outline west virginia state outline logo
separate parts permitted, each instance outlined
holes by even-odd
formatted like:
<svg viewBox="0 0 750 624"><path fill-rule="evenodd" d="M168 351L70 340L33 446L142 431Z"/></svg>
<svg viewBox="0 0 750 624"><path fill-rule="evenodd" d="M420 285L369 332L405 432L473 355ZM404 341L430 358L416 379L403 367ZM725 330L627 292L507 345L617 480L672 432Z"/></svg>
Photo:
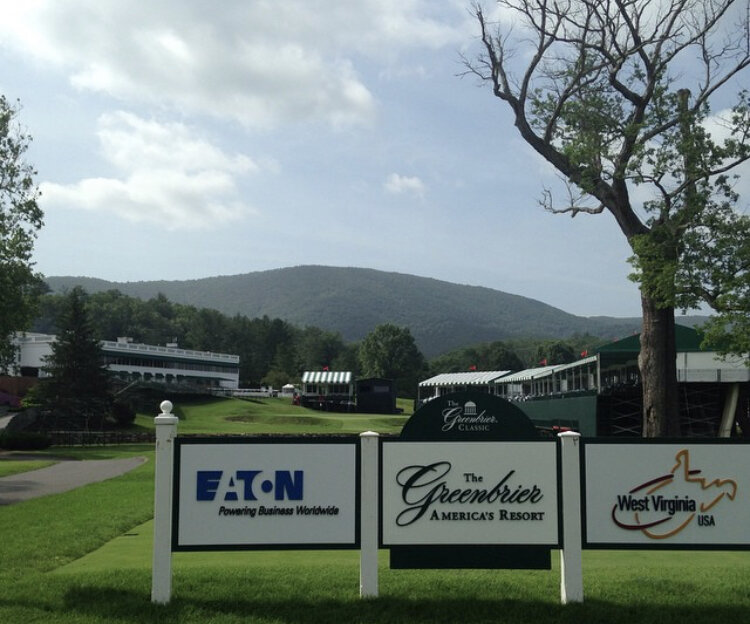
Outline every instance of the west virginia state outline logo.
<svg viewBox="0 0 750 624"><path fill-rule="evenodd" d="M619 495L611 513L612 520L620 528L630 531L639 531L651 539L659 540L673 537L682 531L698 518L701 525L703 518L710 525L714 524L713 517L707 518L705 514L726 498L732 502L736 497L738 488L735 480L726 478L710 480L701 476L702 469L691 469L689 450L683 449L676 454L674 466L670 472L631 488L626 495Z"/></svg>

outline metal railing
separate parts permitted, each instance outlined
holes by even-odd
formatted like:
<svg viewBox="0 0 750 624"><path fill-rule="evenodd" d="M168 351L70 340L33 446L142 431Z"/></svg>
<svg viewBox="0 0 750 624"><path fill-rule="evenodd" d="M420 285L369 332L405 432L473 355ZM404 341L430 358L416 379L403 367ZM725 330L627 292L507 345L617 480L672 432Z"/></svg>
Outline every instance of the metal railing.
<svg viewBox="0 0 750 624"><path fill-rule="evenodd" d="M111 446L127 444L153 444L155 441L155 432L96 431L49 431L48 435L51 441L51 446Z"/></svg>

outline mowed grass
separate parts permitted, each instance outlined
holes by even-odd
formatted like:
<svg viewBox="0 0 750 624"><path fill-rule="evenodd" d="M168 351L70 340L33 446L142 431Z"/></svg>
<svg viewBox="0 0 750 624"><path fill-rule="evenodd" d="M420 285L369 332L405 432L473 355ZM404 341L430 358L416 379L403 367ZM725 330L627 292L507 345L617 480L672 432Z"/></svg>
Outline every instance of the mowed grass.
<svg viewBox="0 0 750 624"><path fill-rule="evenodd" d="M146 455L150 460L126 475L61 494L0 508L3 538L0 542L0 623L10 623L225 623L466 622L572 623L591 622L633 623L743 622L750 621L750 552L682 552L584 551L584 604L561 606L559 562L555 552L551 571L489 570L389 570L387 551L380 552L380 598L365 600L358 599L358 553L354 551L275 551L176 553L173 557L173 601L164 607L150 603L153 493L153 450L149 445L116 448L52 449L46 455L101 458ZM211 417L210 406L187 406L179 428L230 413L231 402L222 402ZM285 430L278 433L305 433Z"/></svg>
<svg viewBox="0 0 750 624"><path fill-rule="evenodd" d="M322 412L293 405L289 398L259 398L255 399L209 399L174 405L173 413L180 418L178 432L186 434L305 434L311 433L324 434L356 434L370 430L385 434L399 433L411 412L411 401L398 401L404 411L403 415L372 415L366 414ZM153 415L139 414L136 420L137 425L146 429L153 429Z"/></svg>
<svg viewBox="0 0 750 624"><path fill-rule="evenodd" d="M16 474L35 470L47 467L56 463L52 460L24 460L16 459L12 456L0 457L0 477L10 476Z"/></svg>

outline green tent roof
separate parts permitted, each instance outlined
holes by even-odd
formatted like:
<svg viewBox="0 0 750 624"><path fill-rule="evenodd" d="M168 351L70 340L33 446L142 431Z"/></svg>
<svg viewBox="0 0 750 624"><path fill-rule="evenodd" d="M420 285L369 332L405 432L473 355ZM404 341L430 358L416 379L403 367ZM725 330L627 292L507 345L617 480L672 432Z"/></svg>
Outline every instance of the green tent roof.
<svg viewBox="0 0 750 624"><path fill-rule="evenodd" d="M678 352L690 352L703 351L706 349L701 348L702 337L695 329L681 325L675 325L675 333L676 347ZM640 333L605 345L596 350L598 353L607 354L612 354L619 353L636 355L640 350Z"/></svg>

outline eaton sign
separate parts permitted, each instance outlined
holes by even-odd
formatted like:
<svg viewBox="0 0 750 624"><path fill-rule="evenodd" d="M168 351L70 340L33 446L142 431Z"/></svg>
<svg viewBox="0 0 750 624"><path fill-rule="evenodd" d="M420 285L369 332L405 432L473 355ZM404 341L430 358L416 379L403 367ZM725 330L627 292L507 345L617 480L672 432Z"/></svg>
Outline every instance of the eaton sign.
<svg viewBox="0 0 750 624"><path fill-rule="evenodd" d="M294 438L177 438L175 439L174 520L173 550L194 550L244 549L276 547L353 548L358 544L359 469L358 441L357 437L328 439Z"/></svg>
<svg viewBox="0 0 750 624"><path fill-rule="evenodd" d="M273 499L277 501L289 500L294 501L303 501L304 489L304 470L276 470L272 471L252 470L239 470L231 472L219 470L197 470L196 475L196 501L215 501L218 492L222 501L258 501L257 490L267 495L273 493Z"/></svg>

